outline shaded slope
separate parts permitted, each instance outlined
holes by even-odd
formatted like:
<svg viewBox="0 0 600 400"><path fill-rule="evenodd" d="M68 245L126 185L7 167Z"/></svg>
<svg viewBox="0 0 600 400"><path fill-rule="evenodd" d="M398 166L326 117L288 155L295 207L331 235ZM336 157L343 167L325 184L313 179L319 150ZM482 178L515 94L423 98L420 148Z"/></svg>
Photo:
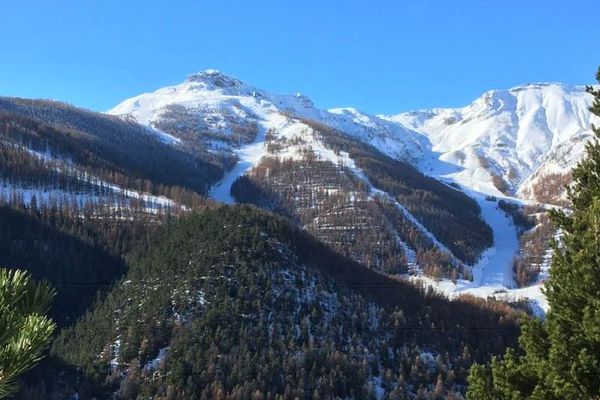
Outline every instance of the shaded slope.
<svg viewBox="0 0 600 400"><path fill-rule="evenodd" d="M4 152L20 152L20 157L32 159L29 163L37 162L56 176L61 175L66 179L85 181L99 180L124 188L156 195L167 195L180 197L179 202L194 196L190 193L205 194L208 187L222 176L222 167L215 161L163 142L146 127L114 117L96 113L52 101L0 98L0 133ZM24 173L8 169L5 177L14 179ZM69 192L69 186L59 188ZM83 178L81 174L86 174L90 177ZM4 164L5 169L12 166Z"/></svg>
<svg viewBox="0 0 600 400"><path fill-rule="evenodd" d="M116 390L125 398L171 392L174 398L211 398L219 391L227 398L246 398L255 392L304 397L317 391L324 396L370 398L376 391L412 393L422 385L426 393L433 389L433 376L452 376L444 388L444 392L459 391L465 375L459 367L499 351L513 342L516 333L515 316L506 306L465 301L449 302L433 295L425 295L411 285L386 278L334 253L284 220L248 207L224 207L182 219L136 257L129 272L107 297L77 325L63 332L53 347L52 354L86 371L81 383L71 382L83 398L94 396L103 398ZM449 368L427 372L431 367L417 360L424 348L449 353L438 361ZM403 378L408 384L399 387L394 383ZM125 381L119 380L120 373L126 373ZM399 371L410 371L413 364L414 375Z"/></svg>

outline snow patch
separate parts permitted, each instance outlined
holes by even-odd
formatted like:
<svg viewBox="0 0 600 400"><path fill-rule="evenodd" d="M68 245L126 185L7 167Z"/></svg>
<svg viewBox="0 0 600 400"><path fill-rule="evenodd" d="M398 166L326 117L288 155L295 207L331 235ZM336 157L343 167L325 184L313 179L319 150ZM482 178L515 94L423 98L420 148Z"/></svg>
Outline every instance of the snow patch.
<svg viewBox="0 0 600 400"><path fill-rule="evenodd" d="M169 348L170 347L160 348L158 355L153 359L149 361L144 365L143 370L147 372L154 370L156 370L160 365L162 361L165 357Z"/></svg>

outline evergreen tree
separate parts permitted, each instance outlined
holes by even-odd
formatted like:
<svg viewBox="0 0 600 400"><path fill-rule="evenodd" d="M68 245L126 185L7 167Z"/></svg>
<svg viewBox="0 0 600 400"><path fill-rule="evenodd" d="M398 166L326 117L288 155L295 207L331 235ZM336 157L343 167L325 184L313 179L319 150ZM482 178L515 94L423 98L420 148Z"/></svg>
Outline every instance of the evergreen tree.
<svg viewBox="0 0 600 400"><path fill-rule="evenodd" d="M600 141L600 127L592 127L596 138L588 144L586 156L573 171L573 185L567 192L573 211L568 215L559 211L553 212L553 221L563 234L561 243L553 243L554 253L550 276L546 286L546 295L551 309L544 322L533 320L526 321L519 341L521 353L509 349L503 359L494 359L489 367L477 365L470 370L468 398L475 400L499 399L574 400L600 399ZM587 91L595 97L590 111L600 117L600 91L589 86ZM596 77L600 83L600 68Z"/></svg>
<svg viewBox="0 0 600 400"><path fill-rule="evenodd" d="M54 323L46 316L51 301L55 292L44 282L34 283L28 274L22 271L10 271L0 268L0 398L8 397L16 391L16 379L23 373L31 368L42 358L42 354L48 343L55 327Z"/></svg>

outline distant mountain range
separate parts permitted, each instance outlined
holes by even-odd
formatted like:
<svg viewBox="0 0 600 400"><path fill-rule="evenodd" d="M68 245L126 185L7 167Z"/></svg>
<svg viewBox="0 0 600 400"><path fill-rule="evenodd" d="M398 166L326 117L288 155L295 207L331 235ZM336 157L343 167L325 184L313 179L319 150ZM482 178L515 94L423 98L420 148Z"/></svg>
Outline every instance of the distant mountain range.
<svg viewBox="0 0 600 400"><path fill-rule="evenodd" d="M168 132L175 129L168 124L178 123L176 135L181 135L182 127L196 131L205 140L210 140L214 150L223 149L228 139L221 135L236 136L231 129L254 120L270 129L265 122L282 115L319 122L369 144L391 157L411 162L425 173L432 173L437 176L448 174L448 169L456 168L452 177L466 186L490 194L501 192L523 198L537 200L532 187L545 176L564 173L580 159L585 142L591 136L591 123L595 121L588 110L592 100L583 87L551 83L529 84L506 90L494 90L487 92L466 107L451 109L442 108L438 109L413 111L390 116L368 114L352 108L324 110L316 108L311 100L302 95L290 96L275 95L213 70L209 70L190 76L185 82L126 100L108 112L112 114L132 116L139 122ZM211 138L209 132L215 133L218 138ZM442 163L433 162L432 157Z"/></svg>

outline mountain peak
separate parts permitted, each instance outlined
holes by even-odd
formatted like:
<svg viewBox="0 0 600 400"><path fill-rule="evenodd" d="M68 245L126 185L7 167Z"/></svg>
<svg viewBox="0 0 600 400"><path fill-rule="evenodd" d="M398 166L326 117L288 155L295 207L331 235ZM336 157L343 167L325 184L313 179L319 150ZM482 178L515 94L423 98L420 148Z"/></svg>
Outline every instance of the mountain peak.
<svg viewBox="0 0 600 400"><path fill-rule="evenodd" d="M187 76L186 82L199 82L211 85L215 87L226 88L240 88L243 84L240 80L234 77L225 74L217 70L213 69L209 69Z"/></svg>

